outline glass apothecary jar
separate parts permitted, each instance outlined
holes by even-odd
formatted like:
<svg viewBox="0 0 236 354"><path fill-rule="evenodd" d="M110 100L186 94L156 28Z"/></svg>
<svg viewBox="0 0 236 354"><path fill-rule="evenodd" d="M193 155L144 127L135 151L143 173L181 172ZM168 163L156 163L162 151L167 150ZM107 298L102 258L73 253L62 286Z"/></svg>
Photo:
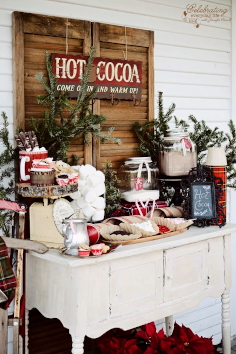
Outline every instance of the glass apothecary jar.
<svg viewBox="0 0 236 354"><path fill-rule="evenodd" d="M197 154L195 144L191 140L188 132L185 132L180 129L174 129L168 131L162 142L160 151L159 156L159 161L160 171L162 175L173 177L186 176L192 168L197 166Z"/></svg>
<svg viewBox="0 0 236 354"><path fill-rule="evenodd" d="M155 199L155 200L159 198L159 185L158 181L159 171L158 167L153 163L150 157L132 157L125 161L118 171L119 186L122 196L122 198L129 202L134 202L138 199L142 201L146 201L149 199Z"/></svg>

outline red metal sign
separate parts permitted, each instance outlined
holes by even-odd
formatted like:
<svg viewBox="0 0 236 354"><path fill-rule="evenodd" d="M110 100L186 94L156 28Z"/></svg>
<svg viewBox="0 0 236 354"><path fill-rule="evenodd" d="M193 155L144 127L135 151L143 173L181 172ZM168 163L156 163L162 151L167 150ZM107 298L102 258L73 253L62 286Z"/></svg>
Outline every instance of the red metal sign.
<svg viewBox="0 0 236 354"><path fill-rule="evenodd" d="M88 93L92 91L94 87L97 87L97 93L96 98L101 99L109 99L113 96L113 99L137 100L141 100L142 86L142 62L138 61L131 61L103 58L94 58L90 74L90 79L87 89ZM63 54L51 54L53 74L57 77L57 81L56 93L68 90L70 97L77 97L81 87L81 80L87 64L88 57L82 56L75 56Z"/></svg>

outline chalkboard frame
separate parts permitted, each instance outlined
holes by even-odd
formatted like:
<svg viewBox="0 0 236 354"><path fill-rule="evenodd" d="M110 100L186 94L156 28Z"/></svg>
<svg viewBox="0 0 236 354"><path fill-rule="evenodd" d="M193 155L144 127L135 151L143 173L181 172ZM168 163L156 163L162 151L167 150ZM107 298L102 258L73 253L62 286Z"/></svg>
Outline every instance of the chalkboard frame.
<svg viewBox="0 0 236 354"><path fill-rule="evenodd" d="M220 228L226 224L226 218L225 211L223 205L220 201L223 195L223 182L221 178L214 176L212 169L204 165L198 164L197 167L191 169L186 177L182 179L180 183L181 187L181 192L183 199L182 205L183 209L183 215L185 219L193 219L193 225L200 227L203 227L213 225L218 225ZM197 216L193 217L192 212L192 185L197 183L203 185L207 183L212 183L212 199L215 204L214 210L215 208L215 216L211 217Z"/></svg>
<svg viewBox="0 0 236 354"><path fill-rule="evenodd" d="M216 218L216 205L215 190L215 186L213 182L194 182L190 183L190 198L191 202L190 203L191 207L190 214L191 212L191 217L195 219L211 219ZM210 187L210 202L211 212L209 216L209 213L204 215L205 214L199 214L196 212L194 194L194 187L197 187L195 186L204 187Z"/></svg>

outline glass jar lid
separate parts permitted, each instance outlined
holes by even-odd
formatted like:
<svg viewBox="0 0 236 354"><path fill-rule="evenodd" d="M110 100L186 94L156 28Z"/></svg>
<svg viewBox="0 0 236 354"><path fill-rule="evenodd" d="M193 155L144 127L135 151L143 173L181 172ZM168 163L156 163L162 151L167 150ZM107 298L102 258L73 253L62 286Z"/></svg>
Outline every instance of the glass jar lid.
<svg viewBox="0 0 236 354"><path fill-rule="evenodd" d="M126 164L124 165L137 164L145 163L150 163L152 162L151 157L132 157L130 158L124 162Z"/></svg>
<svg viewBox="0 0 236 354"><path fill-rule="evenodd" d="M188 137L189 135L189 133L188 132L183 130L179 128L177 128L168 130L167 129L164 139L167 138L171 138L178 137L176 138L183 137Z"/></svg>

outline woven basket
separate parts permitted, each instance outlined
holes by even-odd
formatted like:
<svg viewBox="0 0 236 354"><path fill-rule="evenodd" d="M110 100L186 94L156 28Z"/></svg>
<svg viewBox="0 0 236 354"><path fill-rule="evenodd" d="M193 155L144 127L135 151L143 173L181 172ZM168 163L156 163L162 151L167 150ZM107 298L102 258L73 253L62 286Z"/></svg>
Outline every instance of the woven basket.
<svg viewBox="0 0 236 354"><path fill-rule="evenodd" d="M32 171L30 172L31 178L31 184L37 186L43 186L54 185L55 183L55 172L53 171L47 171L43 172L39 171Z"/></svg>

